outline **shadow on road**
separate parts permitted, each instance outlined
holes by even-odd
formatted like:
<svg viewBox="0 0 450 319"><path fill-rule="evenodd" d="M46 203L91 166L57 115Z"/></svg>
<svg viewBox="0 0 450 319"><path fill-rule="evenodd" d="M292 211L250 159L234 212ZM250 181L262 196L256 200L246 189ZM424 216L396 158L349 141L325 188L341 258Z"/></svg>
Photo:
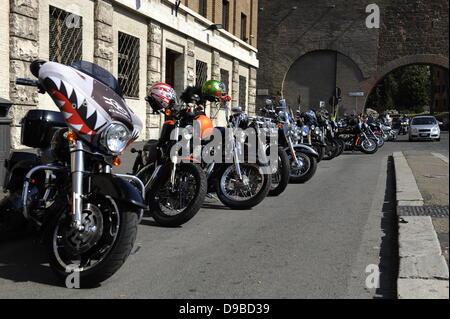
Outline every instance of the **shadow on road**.
<svg viewBox="0 0 450 319"><path fill-rule="evenodd" d="M36 237L26 237L21 239L2 241L0 244L0 278L16 282L33 282L48 285L63 287L62 283L58 279L53 273L48 264L48 260L44 246L40 244L36 241Z"/></svg>
<svg viewBox="0 0 450 319"><path fill-rule="evenodd" d="M380 258L379 269L381 273L380 276L380 286L376 292L377 296L376 299L397 299L397 281L399 264L398 263L399 259L398 252L398 227L396 211L396 195L395 174L393 157L389 156L388 160L387 171L386 188L384 202L382 209L383 216L381 222L381 228L384 234L381 244L380 251Z"/></svg>

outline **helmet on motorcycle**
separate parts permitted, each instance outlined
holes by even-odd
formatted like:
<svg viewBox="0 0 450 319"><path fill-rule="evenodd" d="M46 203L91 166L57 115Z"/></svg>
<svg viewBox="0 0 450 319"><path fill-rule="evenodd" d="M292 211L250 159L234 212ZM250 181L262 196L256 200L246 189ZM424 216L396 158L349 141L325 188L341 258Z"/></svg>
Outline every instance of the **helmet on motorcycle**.
<svg viewBox="0 0 450 319"><path fill-rule="evenodd" d="M202 90L203 97L207 100L211 102L213 102L219 99L224 94L226 94L226 87L224 83L219 81L213 80L209 80L211 81L208 81L203 85Z"/></svg>
<svg viewBox="0 0 450 319"><path fill-rule="evenodd" d="M177 99L176 92L171 86L165 83L154 84L151 88L149 97L147 100L152 107L154 111L157 111L168 107L171 103Z"/></svg>

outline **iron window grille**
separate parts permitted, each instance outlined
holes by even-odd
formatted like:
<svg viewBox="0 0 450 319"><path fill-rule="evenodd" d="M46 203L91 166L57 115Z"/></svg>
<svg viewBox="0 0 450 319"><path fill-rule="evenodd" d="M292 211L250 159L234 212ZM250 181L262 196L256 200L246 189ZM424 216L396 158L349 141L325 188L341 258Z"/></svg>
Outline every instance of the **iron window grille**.
<svg viewBox="0 0 450 319"><path fill-rule="evenodd" d="M82 17L55 7L50 6L49 17L49 59L52 61L67 65L69 65L74 62L82 60Z"/></svg>
<svg viewBox="0 0 450 319"><path fill-rule="evenodd" d="M229 84L230 74L228 70L222 69L220 71L221 83L222 81L225 85L228 93L232 92L230 90Z"/></svg>
<svg viewBox="0 0 450 319"><path fill-rule="evenodd" d="M239 106L241 106L243 111L247 110L246 109L246 103L247 85L247 78L243 76L239 76Z"/></svg>
<svg viewBox="0 0 450 319"><path fill-rule="evenodd" d="M202 87L205 82L207 81L208 71L208 64L202 61L198 60L196 62L196 86L198 87Z"/></svg>
<svg viewBox="0 0 450 319"><path fill-rule="evenodd" d="M135 98L139 97L139 73L140 43L139 38L120 32L119 33L118 67L118 80L124 96Z"/></svg>

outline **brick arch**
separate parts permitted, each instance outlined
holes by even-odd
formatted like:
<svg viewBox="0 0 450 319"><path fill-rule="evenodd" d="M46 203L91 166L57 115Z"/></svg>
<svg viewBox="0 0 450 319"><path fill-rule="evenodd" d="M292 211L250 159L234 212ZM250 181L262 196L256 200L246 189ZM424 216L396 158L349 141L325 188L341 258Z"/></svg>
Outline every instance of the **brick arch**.
<svg viewBox="0 0 450 319"><path fill-rule="evenodd" d="M445 56L440 55L424 54L405 56L392 61L387 63L376 72L369 78L361 83L362 90L367 93L365 97L364 106L366 103L368 98L377 84L387 75L393 71L399 68L411 65L430 65L439 66L448 70L449 68L449 58Z"/></svg>

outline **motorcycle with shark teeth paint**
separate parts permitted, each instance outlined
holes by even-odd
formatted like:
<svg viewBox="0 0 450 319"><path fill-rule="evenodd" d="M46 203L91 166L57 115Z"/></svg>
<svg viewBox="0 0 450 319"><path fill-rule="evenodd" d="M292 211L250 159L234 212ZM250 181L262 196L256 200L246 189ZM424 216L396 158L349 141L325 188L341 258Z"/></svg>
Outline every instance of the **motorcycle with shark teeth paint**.
<svg viewBox="0 0 450 319"><path fill-rule="evenodd" d="M89 62L77 62L70 66L39 60L31 63L31 73L39 79L17 79L15 84L36 87L41 94L48 93L61 112L36 109L30 110L22 120L22 145L37 149L37 154L29 152L12 152L6 163L7 172L4 185L7 195L0 203L0 229L1 233L19 231L25 220L35 228L47 250L51 267L62 280L74 272L79 272L80 286L85 287L96 285L112 276L124 263L131 251L137 234L137 226L146 206L143 197L143 183L135 176L112 174L112 168L120 163L119 155L138 137L143 124L133 113L122 98L118 81L106 70Z"/></svg>

